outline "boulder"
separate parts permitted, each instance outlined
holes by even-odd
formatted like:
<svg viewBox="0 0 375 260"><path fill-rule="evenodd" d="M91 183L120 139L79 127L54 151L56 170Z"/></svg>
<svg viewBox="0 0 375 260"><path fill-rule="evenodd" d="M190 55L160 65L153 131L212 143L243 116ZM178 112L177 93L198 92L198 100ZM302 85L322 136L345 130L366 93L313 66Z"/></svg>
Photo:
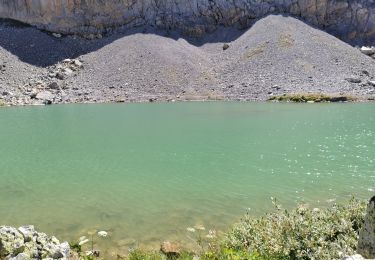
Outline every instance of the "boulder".
<svg viewBox="0 0 375 260"><path fill-rule="evenodd" d="M22 226L18 228L18 231L23 235L25 243L26 242L28 242L32 240L32 239L35 234L35 230L33 225L28 225L30 226Z"/></svg>
<svg viewBox="0 0 375 260"><path fill-rule="evenodd" d="M55 90L60 89L60 87L58 83L54 81L54 82L49 83L47 87L50 89L54 89Z"/></svg>
<svg viewBox="0 0 375 260"><path fill-rule="evenodd" d="M42 100L45 104L52 104L53 101L55 97L51 92L47 91L43 91L41 92L40 92L36 95L36 99Z"/></svg>
<svg viewBox="0 0 375 260"><path fill-rule="evenodd" d="M31 258L28 254L22 253L21 253L16 256L8 258L10 260L30 260Z"/></svg>
<svg viewBox="0 0 375 260"><path fill-rule="evenodd" d="M82 62L76 59L74 61L74 65L75 65L80 68L83 67L83 66Z"/></svg>
<svg viewBox="0 0 375 260"><path fill-rule="evenodd" d="M362 46L360 50L363 54L371 56L371 55L375 54L375 47L370 47Z"/></svg>
<svg viewBox="0 0 375 260"><path fill-rule="evenodd" d="M165 241L161 244L160 251L168 256L178 256L180 254L181 250L178 244L170 242L171 241Z"/></svg>
<svg viewBox="0 0 375 260"><path fill-rule="evenodd" d="M364 226L363 227L360 232L359 237L358 248L357 252L366 258L373 259L375 259L375 196L373 196L370 200L367 209Z"/></svg>
<svg viewBox="0 0 375 260"><path fill-rule="evenodd" d="M362 258L364 257L358 254L355 255L351 256L347 256L342 259L345 260L365 260L365 258Z"/></svg>
<svg viewBox="0 0 375 260"><path fill-rule="evenodd" d="M345 80L351 83L360 83L363 81L358 77L354 76L350 76L352 77L345 78Z"/></svg>
<svg viewBox="0 0 375 260"><path fill-rule="evenodd" d="M11 256L16 255L23 252L25 248L24 238L23 236L16 228L4 226L0 226L0 259L2 259L8 256Z"/></svg>
<svg viewBox="0 0 375 260"><path fill-rule="evenodd" d="M67 76L69 76L73 74L73 70L72 70L69 68L65 68L64 70L64 74Z"/></svg>

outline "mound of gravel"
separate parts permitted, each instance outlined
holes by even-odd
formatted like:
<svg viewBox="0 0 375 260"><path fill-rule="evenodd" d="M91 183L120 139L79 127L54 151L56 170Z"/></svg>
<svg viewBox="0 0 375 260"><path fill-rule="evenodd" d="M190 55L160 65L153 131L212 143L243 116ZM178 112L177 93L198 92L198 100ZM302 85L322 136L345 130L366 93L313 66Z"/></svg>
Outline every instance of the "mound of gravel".
<svg viewBox="0 0 375 260"><path fill-rule="evenodd" d="M271 15L258 21L248 31L240 33L234 29L223 29L201 39L185 39L155 31L149 28L110 36L90 41L69 36L58 38L30 27L17 27L5 24L0 25L0 98L7 103L14 104L96 102L110 102L182 100L205 100L209 99L230 100L266 100L274 95L302 92L353 95L367 98L375 96L375 60L363 54L357 49L322 31L311 27L300 20L289 17ZM2 71L2 63L6 65ZM76 66L75 62L83 65Z"/></svg>

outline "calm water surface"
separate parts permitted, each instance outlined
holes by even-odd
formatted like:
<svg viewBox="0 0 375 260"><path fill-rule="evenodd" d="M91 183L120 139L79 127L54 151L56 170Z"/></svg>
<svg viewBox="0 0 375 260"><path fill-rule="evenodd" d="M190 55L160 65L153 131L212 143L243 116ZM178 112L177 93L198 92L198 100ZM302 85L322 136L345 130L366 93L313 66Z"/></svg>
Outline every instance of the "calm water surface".
<svg viewBox="0 0 375 260"><path fill-rule="evenodd" d="M186 240L186 227L202 224L209 228L224 230L249 209L251 214L258 215L272 209L271 196L277 197L284 207L291 207L299 203L308 203L314 207L325 206L334 200L346 200L353 194L361 198L368 198L375 193L375 104L282 104L260 103L170 103L166 104L121 104L73 105L42 107L8 108L0 109L0 224L14 225L33 224L40 230L57 236L62 240L74 240L93 229L109 230L110 237L105 246L110 250L111 239L118 250L125 250L136 245L157 247L161 240Z"/></svg>

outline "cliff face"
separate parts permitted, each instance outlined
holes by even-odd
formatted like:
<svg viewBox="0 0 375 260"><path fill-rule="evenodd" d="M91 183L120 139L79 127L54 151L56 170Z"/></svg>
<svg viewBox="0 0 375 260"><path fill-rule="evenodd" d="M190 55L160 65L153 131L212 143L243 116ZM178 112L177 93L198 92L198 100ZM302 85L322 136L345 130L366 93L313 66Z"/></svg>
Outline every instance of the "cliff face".
<svg viewBox="0 0 375 260"><path fill-rule="evenodd" d="M145 25L151 25L162 28L180 30L189 35L198 36L214 30L219 26L235 26L241 28L249 27L255 20L268 14L284 14L302 18L309 23L317 26L347 41L373 43L375 42L375 0L0 0L0 18L10 18L34 25L40 28L52 31L66 33L100 33L120 26L131 27Z"/></svg>

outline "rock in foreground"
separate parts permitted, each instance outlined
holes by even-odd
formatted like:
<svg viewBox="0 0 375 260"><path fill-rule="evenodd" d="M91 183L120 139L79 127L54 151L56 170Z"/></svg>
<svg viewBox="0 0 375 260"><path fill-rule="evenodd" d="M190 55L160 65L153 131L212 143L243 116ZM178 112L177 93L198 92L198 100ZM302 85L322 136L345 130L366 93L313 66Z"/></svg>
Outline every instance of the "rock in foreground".
<svg viewBox="0 0 375 260"><path fill-rule="evenodd" d="M23 226L17 229L13 227L4 226L0 226L0 259L40 259L44 258L61 259L69 259L70 249L68 242L60 243L56 237L52 236L50 237L44 233L42 233L35 231L34 226Z"/></svg>

